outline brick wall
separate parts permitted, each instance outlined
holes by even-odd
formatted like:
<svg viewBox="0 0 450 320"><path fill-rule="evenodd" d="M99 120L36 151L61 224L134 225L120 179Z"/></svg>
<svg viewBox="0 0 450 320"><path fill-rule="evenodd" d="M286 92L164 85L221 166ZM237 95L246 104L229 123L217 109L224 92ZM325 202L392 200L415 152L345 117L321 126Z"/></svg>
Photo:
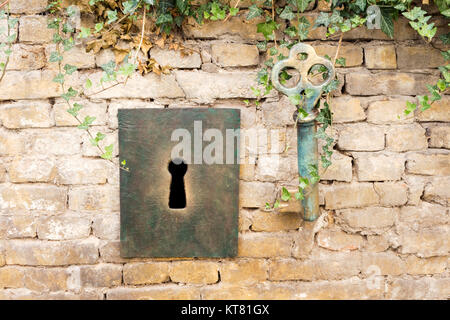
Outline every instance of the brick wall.
<svg viewBox="0 0 450 320"><path fill-rule="evenodd" d="M285 208L279 212L264 212L263 207L282 186L295 186L297 174L295 147L281 154L280 166L276 167L269 156L261 155L255 164L241 165L239 257L235 259L205 260L121 259L119 249L119 192L118 169L102 159L89 142L85 133L77 129L60 98L60 89L52 80L57 71L47 61L52 44L43 13L47 0L16 0L11 2L13 13L19 17L19 36L6 77L0 84L0 299L144 299L206 299L249 298L273 299L374 298L403 299L448 298L450 285L448 265L449 250L450 146L450 99L446 96L423 114L406 117L401 114L407 100L411 101L439 76L436 67L444 63L439 52L424 45L403 19L396 22L396 38L392 41L379 31L360 29L349 32L344 39L341 55L347 59L347 66L336 71L343 84L333 98L334 125L330 132L336 139L333 164L322 176L320 187L322 216L314 223L303 222L297 213ZM287 144L294 147L296 136L287 99L274 93L258 107L244 105L243 98L254 98L251 87L266 54L255 47L257 38L255 23L239 15L224 22L212 22L200 27L190 20L183 27L187 45L197 48L191 56L183 57L175 52L153 48L150 53L161 65L170 64L174 69L170 75L133 76L126 87L117 87L83 102L86 114L96 116L95 128L108 134L108 143L117 143L117 108L232 107L242 109L242 128L279 129L281 133L281 153ZM108 49L94 56L78 47L65 60L81 68L68 80L77 87L88 77L98 79L101 73L99 67L113 55ZM324 40L325 32L320 28L311 32L310 42L320 55L334 55L338 43ZM319 13L316 9L307 13L309 20Z"/></svg>

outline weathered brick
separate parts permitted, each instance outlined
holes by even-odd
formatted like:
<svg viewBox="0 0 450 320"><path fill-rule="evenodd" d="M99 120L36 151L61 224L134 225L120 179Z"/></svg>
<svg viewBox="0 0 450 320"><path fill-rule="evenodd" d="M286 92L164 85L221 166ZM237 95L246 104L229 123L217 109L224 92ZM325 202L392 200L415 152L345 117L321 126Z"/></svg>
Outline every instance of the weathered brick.
<svg viewBox="0 0 450 320"><path fill-rule="evenodd" d="M95 56L92 52L88 53L83 45L75 45L70 51L62 52L63 60L63 66L67 64L77 67L79 69L84 69L95 68L96 63L95 62ZM45 51L46 56L49 61L51 53L56 51L56 44L51 44L46 46ZM58 69L58 63L54 62L55 63L49 63L48 67L52 69Z"/></svg>
<svg viewBox="0 0 450 320"><path fill-rule="evenodd" d="M417 69L432 68L436 68L445 64L445 60L438 49L431 48L430 46L409 46L401 45L397 47L397 51L398 67L401 69Z"/></svg>
<svg viewBox="0 0 450 320"><path fill-rule="evenodd" d="M157 63L163 66L168 66L179 69L187 69L200 68L202 62L199 53L195 52L186 55L181 53L180 51L172 50L161 49L157 47L155 47L150 50L150 56L157 61Z"/></svg>
<svg viewBox="0 0 450 320"><path fill-rule="evenodd" d="M48 0L15 0L10 3L10 12L15 14L22 13L40 13L45 11L48 3Z"/></svg>
<svg viewBox="0 0 450 320"><path fill-rule="evenodd" d="M361 248L364 243L364 239L360 235L352 234L344 232L337 228L328 228L320 231L317 235L317 242L319 246L330 250L337 251L348 251L357 250Z"/></svg>
<svg viewBox="0 0 450 320"><path fill-rule="evenodd" d="M343 96L335 99L331 102L330 108L333 114L333 122L335 123L356 122L361 121L366 119L365 113L361 105L360 99L347 96Z"/></svg>
<svg viewBox="0 0 450 320"><path fill-rule="evenodd" d="M51 111L51 106L49 103L37 101L22 101L13 103L1 105L0 108L0 120L6 128L16 129L14 128L43 127L50 127L54 125L54 120Z"/></svg>
<svg viewBox="0 0 450 320"><path fill-rule="evenodd" d="M352 158L344 155L338 152L334 152L331 158L332 164L327 168L325 170L321 164L319 166L319 173L321 180L331 180L340 181L351 182L352 178Z"/></svg>
<svg viewBox="0 0 450 320"><path fill-rule="evenodd" d="M441 100L436 101L432 104L430 108L423 112L419 112L416 117L418 121L424 122L435 121L446 122L450 122L450 98L443 96Z"/></svg>
<svg viewBox="0 0 450 320"><path fill-rule="evenodd" d="M120 241L108 241L101 245L99 249L102 262L113 263L129 263L131 259L125 259L120 257Z"/></svg>
<svg viewBox="0 0 450 320"><path fill-rule="evenodd" d="M450 249L448 235L450 230L447 224L429 228L424 228L418 231L414 231L406 227L400 228L399 233L400 234L399 241L400 247L399 252L403 254L414 254L420 257L447 256Z"/></svg>
<svg viewBox="0 0 450 320"><path fill-rule="evenodd" d="M367 235L367 244L364 249L371 252L381 252L386 251L389 247L390 245L389 240L385 234L383 235Z"/></svg>
<svg viewBox="0 0 450 320"><path fill-rule="evenodd" d="M16 157L12 162L9 168L9 177L10 181L15 183L30 182L49 182L54 180L56 175L56 163L55 159L48 157L44 158L24 157Z"/></svg>
<svg viewBox="0 0 450 320"><path fill-rule="evenodd" d="M351 232L361 232L361 234L380 234L394 225L397 216L399 212L397 208L369 207L368 208L356 209L345 209L336 211L335 220L342 226L344 230Z"/></svg>
<svg viewBox="0 0 450 320"><path fill-rule="evenodd" d="M76 187L72 188L69 192L69 209L77 211L119 211L119 191L117 187L114 187L107 185L103 186L96 186Z"/></svg>
<svg viewBox="0 0 450 320"><path fill-rule="evenodd" d="M19 288L21 289L14 289L0 290L0 299L15 300L103 300L103 293L99 290L86 289L82 289L79 293L75 293L67 291L42 292L38 291L31 291L27 289Z"/></svg>
<svg viewBox="0 0 450 320"><path fill-rule="evenodd" d="M106 294L108 300L189 300L200 299L200 293L198 287L190 287L177 285L173 284L168 284L170 285L148 287L136 288L131 288L121 287L108 290Z"/></svg>
<svg viewBox="0 0 450 320"><path fill-rule="evenodd" d="M123 278L124 284L129 285L139 285L154 284L166 282L170 281L169 273L169 269L170 265L166 262L146 262L144 263L130 263L125 265L123 269Z"/></svg>
<svg viewBox="0 0 450 320"><path fill-rule="evenodd" d="M122 282L122 265L103 264L99 264L94 266L83 266L79 267L79 277L80 283L82 287L111 287L120 285ZM73 273L72 278L76 274L78 273Z"/></svg>
<svg viewBox="0 0 450 320"><path fill-rule="evenodd" d="M366 65L368 69L397 69L397 64L396 57L395 46L391 45L378 45L364 48L365 58Z"/></svg>
<svg viewBox="0 0 450 320"><path fill-rule="evenodd" d="M288 213L267 212L260 210L253 214L251 229L253 231L273 231L294 230L299 228L302 221L298 214Z"/></svg>
<svg viewBox="0 0 450 320"><path fill-rule="evenodd" d="M361 65L363 62L363 51L361 47L352 45L343 44L340 48L338 58L345 58L345 67L353 67ZM330 57L334 58L336 54L337 46L330 45L326 44L321 44L319 45L315 45L314 48L316 52L319 56L323 56L327 55Z"/></svg>
<svg viewBox="0 0 450 320"><path fill-rule="evenodd" d="M43 46L30 45L20 44L14 44L12 47L12 51L9 62L7 66L7 71L12 70L35 70L43 68L46 64L46 59ZM2 51L0 54L0 61L5 61L6 56Z"/></svg>
<svg viewBox="0 0 450 320"><path fill-rule="evenodd" d="M238 257L272 257L276 256L280 257L285 256L290 256L291 252L292 240L285 236L279 234L275 235L270 235L261 233L253 234L247 233L249 234L243 234L239 236L238 253Z"/></svg>
<svg viewBox="0 0 450 320"><path fill-rule="evenodd" d="M270 202L274 199L275 187L273 183L259 182L240 182L240 193L247 195L244 197L240 197L240 207L252 207L256 208L264 206L266 202Z"/></svg>
<svg viewBox="0 0 450 320"><path fill-rule="evenodd" d="M235 43L218 43L212 45L211 48L212 58L215 63L223 67L230 67L253 66L258 65L259 61L259 51L255 45L251 45Z"/></svg>
<svg viewBox="0 0 450 320"><path fill-rule="evenodd" d="M97 244L90 240L84 241L65 241L61 242L26 240L9 241L5 245L5 256L7 264L42 266L72 265L75 264L93 264L97 262L98 258L98 249Z"/></svg>
<svg viewBox="0 0 450 320"><path fill-rule="evenodd" d="M406 279L396 279L387 287L386 298L391 299L403 300L408 299L414 300L433 299L447 299L450 292L450 282L448 278L438 279L440 278L422 277L424 278L414 279L410 278Z"/></svg>
<svg viewBox="0 0 450 320"><path fill-rule="evenodd" d="M19 38L20 42L44 43L51 41L54 33L54 29L47 29L47 16L33 15L31 16L22 16L19 20Z"/></svg>
<svg viewBox="0 0 450 320"><path fill-rule="evenodd" d="M423 196L423 200L431 202L435 202L445 206L448 206L450 202L450 177L435 177L430 183L425 186L425 190Z"/></svg>
<svg viewBox="0 0 450 320"><path fill-rule="evenodd" d="M255 98L255 94L250 87L255 86L254 80L256 79L256 73L247 71L233 72L211 73L200 71L175 71L176 79L186 95L186 98L197 102L204 103L212 102L216 99L241 98ZM271 95L274 96L275 92Z"/></svg>
<svg viewBox="0 0 450 320"><path fill-rule="evenodd" d="M400 221L401 225L417 230L420 228L429 228L435 226L443 225L447 224L449 220L448 216L447 207L436 204L433 204L425 202L421 202L416 206L405 206L401 208L400 215Z"/></svg>
<svg viewBox="0 0 450 320"><path fill-rule="evenodd" d="M44 185L35 184L29 185L0 186L0 209L15 211L24 210L58 211L64 210L66 206L66 190L52 185Z"/></svg>
<svg viewBox="0 0 450 320"><path fill-rule="evenodd" d="M6 178L6 169L4 165L0 161L0 182L5 182Z"/></svg>
<svg viewBox="0 0 450 320"><path fill-rule="evenodd" d="M33 217L20 215L18 216L0 216L0 239L5 239L28 238L32 238L36 236L36 227L35 222Z"/></svg>
<svg viewBox="0 0 450 320"><path fill-rule="evenodd" d="M429 175L450 175L450 153L441 153L443 154L436 153L432 154L418 153L412 153L407 156L406 168L408 173L416 174Z"/></svg>
<svg viewBox="0 0 450 320"><path fill-rule="evenodd" d="M272 126L281 127L287 125L291 125L295 123L293 119L293 114L296 110L296 107L291 103L287 97L283 95L279 101L267 101L261 104L259 108L261 113L262 118L265 124Z"/></svg>
<svg viewBox="0 0 450 320"><path fill-rule="evenodd" d="M400 206L405 204L408 200L408 187L405 183L401 182L384 182L382 183L375 183L374 186L375 190L380 198L380 204L383 206Z"/></svg>
<svg viewBox="0 0 450 320"><path fill-rule="evenodd" d="M314 255L308 260L282 259L271 261L270 268L269 279L277 281L284 280L334 280L352 277L360 273L361 265L361 258L360 253L355 252L347 253L334 253L322 252L314 257Z"/></svg>
<svg viewBox="0 0 450 320"><path fill-rule="evenodd" d="M347 125L340 130L339 131L338 148L342 150L365 151L374 151L383 150L385 145L385 137L383 129L375 126L364 124L350 124L352 125Z"/></svg>
<svg viewBox="0 0 450 320"><path fill-rule="evenodd" d="M110 214L106 215L95 215L92 226L93 234L97 237L101 239L108 240L118 240L120 232L120 217L117 215Z"/></svg>
<svg viewBox="0 0 450 320"><path fill-rule="evenodd" d="M32 290L43 292L44 291L52 291L67 290L67 283L68 275L65 269L57 268L45 269L47 268L17 267L18 266L8 267L9 266L0 269L0 287L7 288L26 288Z"/></svg>
<svg viewBox="0 0 450 320"><path fill-rule="evenodd" d="M335 209L361 207L375 205L379 203L379 197L375 191L372 184L368 183L353 183L349 184L336 184L327 190L325 194L325 204L327 209Z"/></svg>
<svg viewBox="0 0 450 320"><path fill-rule="evenodd" d="M450 149L450 126L436 126L434 127L430 127L427 131L427 135L430 137L429 142L429 147L432 148L443 148Z"/></svg>
<svg viewBox="0 0 450 320"><path fill-rule="evenodd" d="M389 128L386 133L386 146L388 150L399 152L427 149L428 145L427 139L425 135L425 129L418 124L409 125L397 126Z"/></svg>
<svg viewBox="0 0 450 320"><path fill-rule="evenodd" d="M73 101L79 104L83 107L78 113L78 117L81 121L87 116L96 117L92 125L105 125L107 121L107 106L105 102L101 101L94 101L96 102L87 101L81 100L83 101ZM67 112L68 109L73 107L73 104L69 107L67 103L62 101L58 101L53 107L54 112L55 122L57 126L78 126L79 122L72 115Z"/></svg>
<svg viewBox="0 0 450 320"><path fill-rule="evenodd" d="M364 275L369 276L371 275L375 267L377 271L377 275L400 275L405 273L405 265L404 261L393 252L382 252L378 253L362 253L362 271Z"/></svg>
<svg viewBox="0 0 450 320"><path fill-rule="evenodd" d="M425 259L419 258L413 255L409 255L406 260L406 273L413 275L419 275L436 274L445 272L446 267L448 258L446 257L433 257Z"/></svg>
<svg viewBox="0 0 450 320"><path fill-rule="evenodd" d="M28 145L29 149L32 154L47 155L69 155L78 154L80 151L81 138L80 137L82 133L81 130L73 129L78 131L60 130L55 130L47 131L33 130L29 137Z"/></svg>
<svg viewBox="0 0 450 320"><path fill-rule="evenodd" d="M24 152L25 144L25 140L23 136L15 132L13 132L0 128L0 156L9 156L16 155L20 154Z"/></svg>
<svg viewBox="0 0 450 320"><path fill-rule="evenodd" d="M404 110L406 109L406 100L388 100L386 101L377 101L370 103L367 112L367 121L371 123L378 124L394 124L410 123L414 122L414 118L413 114L407 115L404 114Z"/></svg>
<svg viewBox="0 0 450 320"><path fill-rule="evenodd" d="M213 262L199 261L177 261L172 263L170 274L170 278L172 282L181 283L208 284L215 283L219 281L218 272L219 267L217 263Z"/></svg>
<svg viewBox="0 0 450 320"><path fill-rule="evenodd" d="M223 262L220 266L220 277L222 282L237 283L241 284L250 283L260 282L266 280L268 276L267 271L267 265L266 261L259 259L240 259L236 261L227 261Z"/></svg>
<svg viewBox="0 0 450 320"><path fill-rule="evenodd" d="M405 162L404 155L376 153L378 154L365 153L356 155L356 172L358 177L358 181L373 181L400 180L404 172Z"/></svg>
<svg viewBox="0 0 450 320"><path fill-rule="evenodd" d="M282 157L278 154L262 154L258 156L255 179L259 180L272 182L282 180L287 180L291 179L293 174L297 173L297 159L293 157Z"/></svg>
<svg viewBox="0 0 450 320"><path fill-rule="evenodd" d="M436 75L417 74L407 73L382 72L376 73L360 73L355 72L346 74L345 80L346 84L345 88L347 93L353 95L360 95L364 96L377 95L414 95L427 93L426 84L435 83L438 79Z"/></svg>
<svg viewBox="0 0 450 320"><path fill-rule="evenodd" d="M57 164L58 174L57 181L61 184L102 184L106 183L107 179L107 168L105 164L106 160L99 160L80 158L67 158L59 160Z"/></svg>
<svg viewBox="0 0 450 320"><path fill-rule="evenodd" d="M91 228L91 219L85 217L73 216L51 216L47 217L42 217L38 219L37 224L37 233L39 239L48 240L67 240L87 238L89 236Z"/></svg>

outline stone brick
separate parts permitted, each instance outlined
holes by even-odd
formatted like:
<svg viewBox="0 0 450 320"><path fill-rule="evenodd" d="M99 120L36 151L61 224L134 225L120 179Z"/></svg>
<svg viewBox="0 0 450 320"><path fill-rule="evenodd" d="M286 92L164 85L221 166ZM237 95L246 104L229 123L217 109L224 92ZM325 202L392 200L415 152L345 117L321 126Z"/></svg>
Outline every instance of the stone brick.
<svg viewBox="0 0 450 320"><path fill-rule="evenodd" d="M60 96L61 92L61 89L59 84L52 81L56 75L56 71L46 70L34 70L32 71L10 71L6 73L4 78L0 85L0 100L9 100L32 99L45 99Z"/></svg>
<svg viewBox="0 0 450 320"><path fill-rule="evenodd" d="M379 45L375 46L367 47L364 50L365 55L365 59L366 65L368 69L397 69L397 64L396 57L395 46L391 45Z"/></svg>
<svg viewBox="0 0 450 320"><path fill-rule="evenodd" d="M345 209L336 211L335 220L342 226L344 230L351 232L361 232L361 234L380 234L394 225L397 216L399 211L397 208L369 207L368 208L358 209Z"/></svg>
<svg viewBox="0 0 450 320"><path fill-rule="evenodd" d="M200 299L200 293L198 287L190 287L177 285L173 284L168 284L170 285L148 287L136 288L131 288L121 287L108 290L106 294L108 300L187 300Z"/></svg>
<svg viewBox="0 0 450 320"><path fill-rule="evenodd" d="M345 58L345 67L353 67L362 65L363 61L363 49L359 46L342 44L340 48L338 58ZM315 51L319 56L323 56L327 55L332 58L334 58L337 50L337 46L330 45L326 44L322 44L314 46Z"/></svg>
<svg viewBox="0 0 450 320"><path fill-rule="evenodd" d="M33 131L29 138L28 145L30 152L34 154L45 155L71 155L80 153L81 136L82 132L78 129L74 129L75 131L58 130L46 131Z"/></svg>
<svg viewBox="0 0 450 320"><path fill-rule="evenodd" d="M37 233L39 239L48 240L69 240L86 238L89 236L91 228L91 219L85 217L71 216L51 216L47 217L42 217L38 219L37 226Z"/></svg>
<svg viewBox="0 0 450 320"><path fill-rule="evenodd" d="M22 13L40 13L45 11L48 3L48 0L15 0L17 1L12 1L10 4L10 12L15 14Z"/></svg>
<svg viewBox="0 0 450 320"><path fill-rule="evenodd" d="M423 195L423 200L430 202L435 202L447 207L450 203L450 177L436 177L430 183L425 186L425 191Z"/></svg>
<svg viewBox="0 0 450 320"><path fill-rule="evenodd" d="M41 127L50 127L54 125L54 120L51 111L51 106L49 103L36 101L22 101L9 104L0 105L0 120L3 124L4 127L14 129L18 128Z"/></svg>
<svg viewBox="0 0 450 320"><path fill-rule="evenodd" d="M4 165L0 162L0 182L5 182L6 178L6 169Z"/></svg>
<svg viewBox="0 0 450 320"><path fill-rule="evenodd" d="M130 259L121 258L120 255L120 241L106 241L101 245L99 249L102 262L113 263L129 263Z"/></svg>
<svg viewBox="0 0 450 320"><path fill-rule="evenodd" d="M251 207L256 208L264 206L266 202L271 202L275 195L275 187L273 183L259 182L240 182L240 193L246 195L245 197L240 197L240 207Z"/></svg>
<svg viewBox="0 0 450 320"><path fill-rule="evenodd" d="M43 158L21 157L16 157L12 162L9 168L9 177L10 181L15 183L30 182L49 182L54 180L56 175L56 163L55 159L49 157Z"/></svg>
<svg viewBox="0 0 450 320"><path fill-rule="evenodd" d="M0 209L15 211L24 210L59 211L64 210L66 206L66 190L52 185L44 185L35 184L31 185L26 185L0 186Z"/></svg>
<svg viewBox="0 0 450 320"><path fill-rule="evenodd" d="M369 29L364 25L344 33L344 40L368 39L381 40L401 40L399 41L418 39L419 37L416 31L411 28L407 19L402 17L394 21L394 37L393 39L388 36L380 29Z"/></svg>
<svg viewBox="0 0 450 320"><path fill-rule="evenodd" d="M361 105L360 99L347 96L343 96L335 99L331 102L330 108L333 114L333 122L335 123L356 122L361 121L366 119L365 113Z"/></svg>
<svg viewBox="0 0 450 320"><path fill-rule="evenodd" d="M420 257L447 256L450 249L448 235L450 230L449 230L448 224L429 228L424 228L418 232L405 227L401 228L399 232L400 235L399 240L400 247L399 252L403 254L414 254Z"/></svg>
<svg viewBox="0 0 450 320"><path fill-rule="evenodd" d="M281 259L271 261L270 268L269 279L277 281L284 280L305 280L309 281L314 280L333 280L347 278L354 276L360 273L361 265L361 258L359 253L330 253L322 253L317 256L313 256L309 260Z"/></svg>
<svg viewBox="0 0 450 320"><path fill-rule="evenodd" d="M302 222L301 218L298 214L288 213L268 212L259 210L253 215L251 229L253 231L274 231L272 232L287 230L295 230L299 228Z"/></svg>
<svg viewBox="0 0 450 320"><path fill-rule="evenodd" d="M0 253L0 267L3 267L6 263L5 258L3 253Z"/></svg>
<svg viewBox="0 0 450 320"><path fill-rule="evenodd" d="M295 123L293 119L293 115L297 108L291 103L287 97L283 95L279 101L268 101L261 104L259 108L261 111L261 115L263 120L266 125L271 126L280 127L288 125L292 125Z"/></svg>
<svg viewBox="0 0 450 320"><path fill-rule="evenodd" d="M440 100L436 101L432 104L430 108L423 112L419 112L417 115L417 120L423 122L435 121L446 122L450 122L450 98L444 97Z"/></svg>
<svg viewBox="0 0 450 320"><path fill-rule="evenodd" d="M118 240L120 233L120 217L117 215L107 214L109 215L96 215L94 218L92 227L93 231L93 234L97 237L101 239L108 240Z"/></svg>
<svg viewBox="0 0 450 320"><path fill-rule="evenodd" d="M36 236L36 226L33 217L28 216L24 216L18 215L20 216L0 216L0 239L7 239L28 238L32 238Z"/></svg>
<svg viewBox="0 0 450 320"><path fill-rule="evenodd" d="M58 173L57 181L61 184L102 184L106 183L108 174L106 165L104 160L99 160L80 158L68 158L59 160L57 165Z"/></svg>
<svg viewBox="0 0 450 320"><path fill-rule="evenodd" d="M380 204L383 206L400 206L406 204L408 200L408 187L405 183L401 182L384 182L382 183L375 183L374 186L375 190L380 198Z"/></svg>
<svg viewBox="0 0 450 320"><path fill-rule="evenodd" d="M170 274L170 278L172 282L181 283L208 284L215 283L219 281L218 272L219 267L217 263L213 262L197 261L177 261L172 263Z"/></svg>
<svg viewBox="0 0 450 320"><path fill-rule="evenodd" d="M118 187L114 187L106 185L104 186L96 186L76 187L72 188L69 192L69 209L77 211L119 211L119 191Z"/></svg>
<svg viewBox="0 0 450 320"><path fill-rule="evenodd" d="M429 228L435 226L443 225L447 224L449 220L448 216L447 207L436 204L433 204L425 202L421 202L416 206L405 206L401 208L400 215L400 222L402 226L406 226L412 229L417 230L421 228Z"/></svg>
<svg viewBox="0 0 450 320"><path fill-rule="evenodd" d="M113 100L108 107L108 126L113 129L118 128L118 120L117 116L118 112L118 109L134 109L141 108L143 109L164 108L164 105L156 104L157 103L148 102L140 100Z"/></svg>
<svg viewBox="0 0 450 320"><path fill-rule="evenodd" d="M376 270L376 275L400 275L405 273L405 265L404 261L393 252L382 252L378 253L363 253L362 258L362 271L365 276L371 276L374 270Z"/></svg>
<svg viewBox="0 0 450 320"><path fill-rule="evenodd" d="M199 53L195 52L191 54L183 55L180 51L172 50L161 49L157 47L155 47L150 50L150 56L157 61L157 63L163 66L168 66L179 69L187 69L200 68L202 62Z"/></svg>
<svg viewBox="0 0 450 320"><path fill-rule="evenodd" d="M427 149L428 145L427 139L425 135L425 129L418 124L413 124L411 125L397 126L389 128L386 133L386 145L387 149L392 151L401 152L415 150L420 150Z"/></svg>
<svg viewBox="0 0 450 320"><path fill-rule="evenodd" d="M450 153L446 154L446 153L441 154L437 153L433 154L417 153L412 153L407 156L406 168L408 173L416 174L429 175L450 175Z"/></svg>
<svg viewBox="0 0 450 320"><path fill-rule="evenodd" d="M425 94L427 93L426 84L435 83L438 79L436 75L417 74L407 73L382 72L376 73L361 73L354 72L346 74L345 78L346 86L346 92L351 95L360 95L364 96L379 95L410 95Z"/></svg>
<svg viewBox="0 0 450 320"><path fill-rule="evenodd" d="M439 279L439 278L424 277L417 279L396 279L387 287L386 298L391 299L403 300L408 299L414 300L433 299L447 299L450 292L449 288L450 284L448 278Z"/></svg>
<svg viewBox="0 0 450 320"><path fill-rule="evenodd" d="M18 44L14 44L12 47L12 51L9 62L7 66L7 70L35 70L43 68L46 64L46 59L43 46L41 46ZM2 51L0 54L0 61L5 61L6 56Z"/></svg>
<svg viewBox="0 0 450 320"><path fill-rule="evenodd" d="M117 286L122 284L122 265L100 264L93 266L81 266L79 271L80 283L82 287L110 287Z"/></svg>
<svg viewBox="0 0 450 320"><path fill-rule="evenodd" d="M341 150L366 151L374 151L383 150L385 145L385 139L384 130L378 127L365 124L350 124L352 125L347 125L340 130L339 131L338 148Z"/></svg>
<svg viewBox="0 0 450 320"><path fill-rule="evenodd" d="M255 85L256 73L247 71L215 73L211 73L200 71L175 71L176 79L179 84L186 95L186 98L201 103L208 103L218 99L241 98L255 98L255 95L251 87ZM276 93L274 91L272 95L273 97Z"/></svg>
<svg viewBox="0 0 450 320"><path fill-rule="evenodd" d="M419 258L413 255L409 255L406 260L406 273L413 275L419 275L436 274L445 272L446 267L448 258L446 257L433 257L425 259Z"/></svg>
<svg viewBox="0 0 450 320"><path fill-rule="evenodd" d="M321 164L319 164L319 173L321 180L331 180L340 181L351 182L352 178L352 158L344 155L338 152L334 152L331 158L332 164L327 168L325 170Z"/></svg>
<svg viewBox="0 0 450 320"><path fill-rule="evenodd" d="M336 184L327 190L325 194L325 201L326 209L332 209L330 210L345 208L355 208L368 206L375 205L379 203L379 197L375 191L372 184L368 183L352 183L350 184Z"/></svg>
<svg viewBox="0 0 450 320"><path fill-rule="evenodd" d="M351 251L360 249L364 243L364 239L359 235L346 233L337 228L328 228L322 230L318 232L317 237L317 242L319 246L330 250L337 251Z"/></svg>
<svg viewBox="0 0 450 320"><path fill-rule="evenodd" d="M364 249L371 252L382 252L387 250L390 246L389 240L388 239L386 235L367 235L367 244Z"/></svg>
<svg viewBox="0 0 450 320"><path fill-rule="evenodd" d="M68 275L65 269L57 268L46 269L44 268L35 268L11 266L13 267L5 267L0 269L0 288L25 288L38 291L50 291L67 290L67 283Z"/></svg>
<svg viewBox="0 0 450 320"><path fill-rule="evenodd" d="M102 76L102 72L93 73L88 75L93 83L93 87L85 92L88 95L96 99L130 98L146 99L165 98L184 98L184 93L177 82L174 75L157 75L154 73L150 73L144 76L142 76L136 72L127 80L127 84L126 86L122 84L112 87L105 86L107 90L100 92L102 88L99 84ZM86 80L87 76L83 77L81 82ZM118 80L125 80L118 77Z"/></svg>
<svg viewBox="0 0 450 320"><path fill-rule="evenodd" d="M98 249L97 244L90 240L84 241L68 241L60 242L28 240L16 240L5 243L5 256L7 264L11 264L39 266L51 266L81 264L93 264L97 262L98 258Z"/></svg>
<svg viewBox="0 0 450 320"><path fill-rule="evenodd" d="M435 127L430 127L427 131L429 138L430 136L429 143L429 147L432 148L443 148L450 149L450 126L437 126Z"/></svg>
<svg viewBox="0 0 450 320"><path fill-rule="evenodd" d="M400 180L403 174L405 165L405 160L402 155L392 154L375 154L365 153L356 155L356 172L358 177L358 181L373 181Z"/></svg>
<svg viewBox="0 0 450 320"><path fill-rule="evenodd" d="M20 42L44 43L52 40L54 32L54 29L47 29L47 17L43 16L35 15L30 16L22 16L19 20L19 38Z"/></svg>
<svg viewBox="0 0 450 320"><path fill-rule="evenodd" d="M251 45L235 43L216 43L211 46L212 60L217 64L222 67L235 67L250 66L254 66L259 64L259 51L255 45Z"/></svg>
<svg viewBox="0 0 450 320"><path fill-rule="evenodd" d="M278 154L259 154L257 161L256 174L255 178L258 180L275 182L281 180L290 180L293 175L297 173L297 159L293 157L282 157Z"/></svg>
<svg viewBox="0 0 450 320"><path fill-rule="evenodd" d="M62 52L63 59L62 62L62 66L68 64L76 67L79 69L84 69L95 68L96 65L95 60L95 56L92 52L88 53L83 45L75 45L71 50L66 52ZM51 53L56 51L56 44L51 44L46 46L45 51L46 56L49 61ZM58 69L58 63L51 63L51 61L48 65L49 68L54 69Z"/></svg>
<svg viewBox="0 0 450 320"><path fill-rule="evenodd" d="M445 61L443 57L438 49L431 48L430 46L408 46L401 45L397 47L398 68L403 69L417 69L432 68L436 68L440 66L445 65Z"/></svg>
<svg viewBox="0 0 450 320"><path fill-rule="evenodd" d="M267 265L266 261L259 259L240 259L235 261L227 261L223 262L220 266L220 274L221 282L237 283L242 284L260 282L266 280L268 276L267 271Z"/></svg>
<svg viewBox="0 0 450 320"><path fill-rule="evenodd" d="M254 234L247 233L249 234L243 234L239 236L238 253L238 257L258 257L262 258L267 257L276 257L290 256L291 254L292 240L285 236L279 234L273 235L260 233Z"/></svg>
<svg viewBox="0 0 450 320"><path fill-rule="evenodd" d="M78 117L81 121L87 116L95 117L95 121L91 124L95 126L105 125L107 122L107 106L105 102L100 101L92 102L82 100L84 101L72 101L84 106L78 113ZM78 126L79 122L70 114L67 111L69 108L68 104L62 101L58 101L53 107L54 112L55 122L57 126Z"/></svg>
<svg viewBox="0 0 450 320"><path fill-rule="evenodd" d="M129 285L141 285L154 284L166 282L170 281L169 272L169 263L165 262L148 262L144 263L134 263L126 264L123 269L123 278L124 284Z"/></svg>
<svg viewBox="0 0 450 320"><path fill-rule="evenodd" d="M414 123L414 117L412 114L408 115L403 114L406 107L406 100L389 100L387 101L377 101L370 103L367 112L367 121L371 123L378 124L393 124Z"/></svg>
<svg viewBox="0 0 450 320"><path fill-rule="evenodd" d="M14 289L0 290L0 299L13 300L103 300L103 293L99 290L86 289L82 289L79 293L75 293L67 291L42 292L32 291L26 289L21 288L19 289Z"/></svg>
<svg viewBox="0 0 450 320"><path fill-rule="evenodd" d="M25 144L25 140L22 135L15 132L13 132L0 128L0 156L11 156L21 154L24 152Z"/></svg>

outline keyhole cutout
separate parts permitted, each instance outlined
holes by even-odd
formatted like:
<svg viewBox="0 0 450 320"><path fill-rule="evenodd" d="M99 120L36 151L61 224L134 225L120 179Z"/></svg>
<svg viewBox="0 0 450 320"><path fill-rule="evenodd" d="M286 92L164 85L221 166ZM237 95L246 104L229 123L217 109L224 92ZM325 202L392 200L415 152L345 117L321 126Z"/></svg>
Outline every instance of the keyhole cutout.
<svg viewBox="0 0 450 320"><path fill-rule="evenodd" d="M168 166L168 169L172 176L170 187L169 204L169 208L174 209L182 209L186 207L186 195L184 181L184 177L187 171L187 165L182 159L176 158L171 161Z"/></svg>

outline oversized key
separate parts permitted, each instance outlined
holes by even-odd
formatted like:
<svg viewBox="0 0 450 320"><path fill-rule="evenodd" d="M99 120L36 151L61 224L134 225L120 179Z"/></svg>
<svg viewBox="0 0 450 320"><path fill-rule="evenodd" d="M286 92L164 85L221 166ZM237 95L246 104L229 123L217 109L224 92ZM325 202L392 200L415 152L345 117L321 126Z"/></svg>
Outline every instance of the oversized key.
<svg viewBox="0 0 450 320"><path fill-rule="evenodd" d="M271 79L274 86L277 90L288 96L300 94L306 89L310 89L303 105L303 109L307 112L307 116L301 118L297 117L297 112L293 115L297 125L298 172L301 177L311 178L309 166L314 164L318 169L318 150L316 134L317 130L317 125L315 120L318 114L318 107L317 103L323 89L335 76L334 67L330 61L322 57L318 57L312 46L300 43L291 48L290 53L288 58L275 64L272 70ZM305 190L302 202L305 220L313 221L318 218L319 212L318 182L317 182ZM286 68L294 68L299 72L300 76L299 82L293 88L288 88L282 85L279 80L280 73ZM314 65L324 65L328 70L328 77L319 85L314 85L308 79L308 73Z"/></svg>

